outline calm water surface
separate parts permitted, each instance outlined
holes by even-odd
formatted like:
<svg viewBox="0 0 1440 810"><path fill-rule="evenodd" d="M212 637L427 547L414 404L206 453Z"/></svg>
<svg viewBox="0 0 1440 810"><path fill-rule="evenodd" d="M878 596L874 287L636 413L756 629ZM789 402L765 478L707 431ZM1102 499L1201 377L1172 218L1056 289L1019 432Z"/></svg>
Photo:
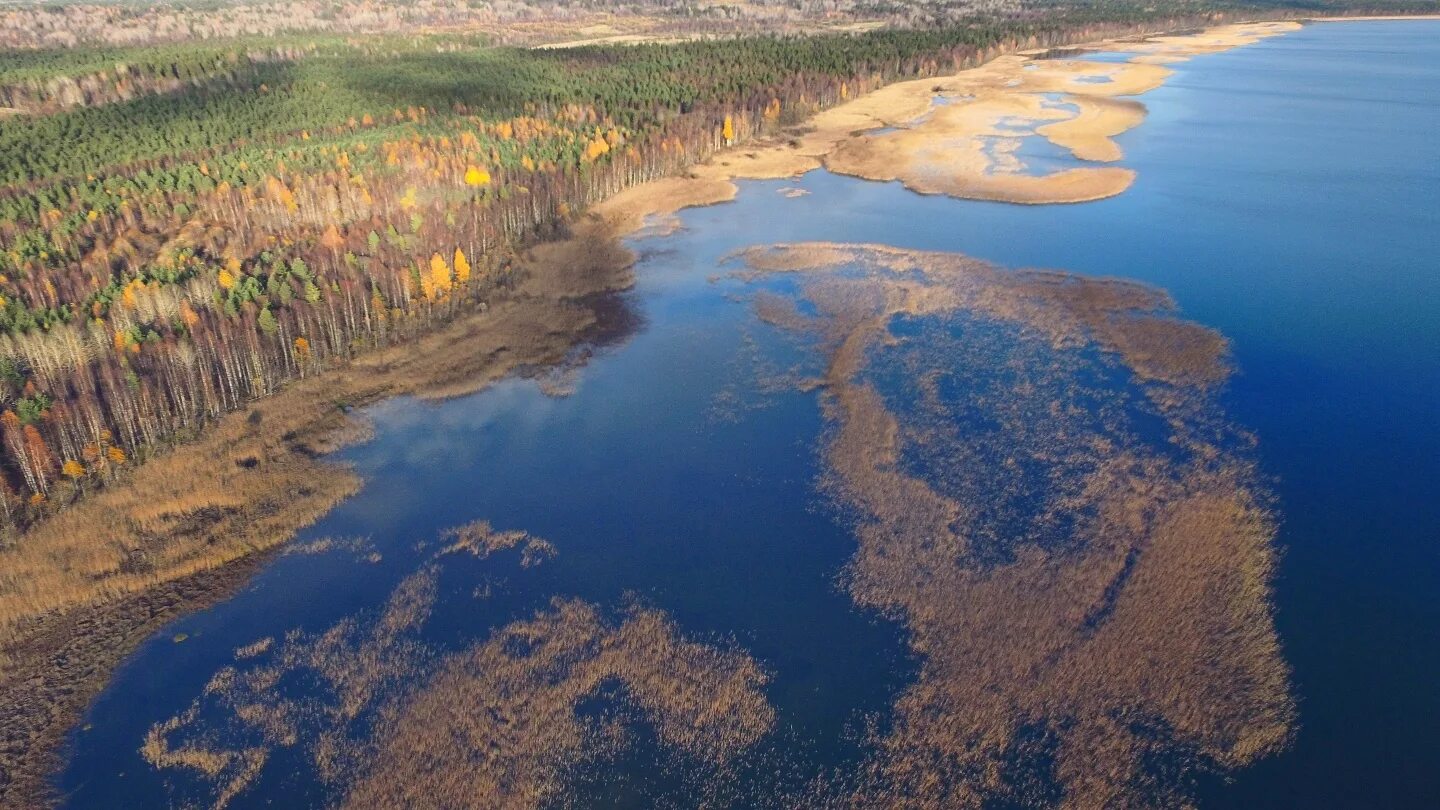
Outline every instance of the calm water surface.
<svg viewBox="0 0 1440 810"><path fill-rule="evenodd" d="M559 381L516 380L443 404L394 399L369 410L377 438L340 454L365 477L366 488L301 537L367 536L380 561L349 551L281 557L232 601L177 622L135 653L87 715L58 786L74 807L162 806L206 799L200 784L149 768L138 751L150 726L183 711L240 646L299 627L313 633L380 604L435 549L416 550L445 528L479 518L553 541L559 556L531 570L505 560L454 559L439 575L440 597L423 639L439 649L462 649L563 594L615 610L634 601L668 611L688 638L744 648L774 675L766 694L778 713L776 730L741 767L741 781L762 772L775 788L798 788L821 767L843 766L861 755L855 739L868 715L881 716L915 670L898 626L857 609L835 579L854 549L853 536L816 492L822 423L814 395L757 383L757 370L805 369L806 355L756 323L737 280L713 280L726 253L751 244L806 240L868 242L961 252L1009 266L1038 266L1146 281L1170 291L1186 316L1228 336L1239 372L1224 395L1228 415L1259 435L1258 460L1277 495L1284 552L1277 584L1277 621L1301 709L1298 736L1289 751L1198 789L1208 807L1440 807L1440 689L1440 257L1440 22L1328 23L1179 66L1169 84L1143 97L1151 116L1120 140L1139 179L1124 196L1081 206L1026 207L947 200L816 171L797 182L746 182L736 203L684 212L681 232L639 241L638 285L622 301L640 326ZM281 753L234 806L318 804L334 798L297 758ZM685 786L633 760L586 789L593 804L686 803ZM546 395L556 384L574 387L568 396ZM811 193L791 198L777 192L797 186Z"/></svg>

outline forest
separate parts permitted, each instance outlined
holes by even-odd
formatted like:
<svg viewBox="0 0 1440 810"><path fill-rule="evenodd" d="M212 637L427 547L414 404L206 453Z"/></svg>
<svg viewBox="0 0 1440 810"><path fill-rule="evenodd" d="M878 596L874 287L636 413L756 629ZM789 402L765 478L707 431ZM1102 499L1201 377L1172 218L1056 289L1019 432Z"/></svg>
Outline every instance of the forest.
<svg viewBox="0 0 1440 810"><path fill-rule="evenodd" d="M478 34L314 35L0 51L0 142L0 531L7 538L225 413L360 353L410 339L463 312L482 309L512 283L517 250L559 234L584 207L636 183L684 170L728 143L793 126L813 112L898 79L951 73L1013 47L1037 47L1213 21L1214 13L1175 14L1119 3L1095 3L1046 12L976 16L969 23L799 37L778 35L549 50L493 46Z"/></svg>

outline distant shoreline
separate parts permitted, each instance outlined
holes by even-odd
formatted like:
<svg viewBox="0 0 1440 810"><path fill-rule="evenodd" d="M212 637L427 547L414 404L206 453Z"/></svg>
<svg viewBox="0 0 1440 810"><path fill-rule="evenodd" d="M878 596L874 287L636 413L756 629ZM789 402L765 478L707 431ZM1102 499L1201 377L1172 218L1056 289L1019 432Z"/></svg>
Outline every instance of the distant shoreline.
<svg viewBox="0 0 1440 810"><path fill-rule="evenodd" d="M720 154L690 170L688 181L702 200L713 202L717 182L734 192L735 179L786 179L824 167L835 173L884 182L898 180L913 192L1014 204L1064 204L1090 202L1123 193L1133 181L1133 171L1113 165L1088 165L1039 177L1013 172L995 172L985 153L986 138L1004 137L1000 122L1017 117L1030 119L1036 133L1090 163L1114 164L1123 154L1110 138L1141 123L1144 107L1131 98L1161 85L1172 71L1164 65L1253 43L1302 28L1295 19L1209 25L1196 34L1174 34L1158 31L1136 36L1106 37L1079 42L1067 47L1090 50L1123 49L1134 53L1134 59L1122 65L1077 61L1084 69L1058 67L1039 73L1026 72L1026 62L1040 51L1022 48L950 75L896 82L812 115L798 130L773 134ZM1065 93L1083 112L1070 120L1048 114L1036 101L1045 90ZM688 180L642 184L625 192L641 200L654 188L668 213ZM918 126L915 122L934 112L933 98L939 92L970 97L973 103L950 107ZM946 153L945 160L926 162L917 156ZM1108 84L1086 84L1085 78L1105 78ZM896 130L882 135L869 134L886 127Z"/></svg>
<svg viewBox="0 0 1440 810"><path fill-rule="evenodd" d="M1440 21L1440 13L1429 15L1387 15L1365 16L1342 16L1322 17L1300 18L1310 22L1320 22L1324 23L1341 22L1399 21Z"/></svg>

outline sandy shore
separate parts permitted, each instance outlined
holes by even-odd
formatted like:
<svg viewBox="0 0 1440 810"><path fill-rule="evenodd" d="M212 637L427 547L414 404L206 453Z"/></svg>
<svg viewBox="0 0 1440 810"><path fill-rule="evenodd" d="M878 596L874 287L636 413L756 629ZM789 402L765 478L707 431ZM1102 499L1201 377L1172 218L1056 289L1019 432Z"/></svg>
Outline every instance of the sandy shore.
<svg viewBox="0 0 1440 810"><path fill-rule="evenodd" d="M934 109L927 117L895 131L845 139L825 158L825 165L835 172L876 180L898 180L912 190L964 198L1030 204L1077 203L1122 194L1134 180L1133 170L1115 167L1085 166L1046 172L1029 165L1016 154L1025 138L1039 136L1084 163L1114 163L1124 156L1114 137L1142 123L1146 111L1139 102L1118 98L1143 94L1162 85L1173 72L1163 65L1242 46L1300 28L1298 23L1262 23L1219 27L1195 34L1096 43L1092 49L1134 54L1128 62L1093 62L1082 59L1044 59L1033 53L1007 56L939 83L928 83L931 96L962 99Z"/></svg>
<svg viewBox="0 0 1440 810"><path fill-rule="evenodd" d="M78 534L85 526L122 524L129 514L150 533L165 526L167 502L179 513L194 511L195 498L234 513L233 498L195 494L212 485L233 492L245 489L237 479L264 474L269 460L315 449L301 437L328 434L346 421L330 406L313 415L284 416L294 405L276 405L296 396L324 402L361 402L396 393L441 396L474 391L510 369L561 355L595 320L595 314L573 302L629 285L633 255L619 243L622 238L685 207L728 201L736 195L735 179L792 177L836 160L841 150L861 151L890 140L933 161L964 165L974 159L972 144L940 149L943 138L1007 137L997 125L1023 119L1040 122L1051 138L1093 161L1119 157L1107 137L1139 122L1140 105L1111 98L1159 86L1169 70L1152 65L1030 60L1023 56L1006 56L947 79L910 81L892 85L817 115L801 133L729 149L684 177L666 178L629 189L600 204L573 226L573 238L531 248L521 262L520 281L484 312L467 317L419 341L366 356L350 366L295 385L255 405L258 417L233 416L208 435L223 437L221 457L247 461L212 477L195 473L214 467L211 447L192 460L189 456L209 441L194 442L136 470L135 477L170 497L122 498L123 486L97 493L28 534L26 547L49 546L55 559L17 558L14 548L0 552L6 572L24 572L37 565L84 568L93 563L105 581L103 587L40 589L30 577L8 576L0 588L0 647L23 633L24 618L123 594L211 567L178 554L152 559L144 572L132 574L104 553L59 552L73 543L41 542L47 535ZM1189 37L1151 38L1135 46L1163 39L1170 51L1216 47L1219 42L1247 43L1263 32L1291 30L1293 23L1225 27ZM485 348L466 361L416 361L417 347L454 340L462 333L468 343ZM1074 114L1046 104L1040 94L1057 91L1078 97ZM973 97L940 108L934 105L938 94L976 93ZM187 474L147 481L167 465L188 470ZM864 130L908 124L888 134L866 135ZM236 549L222 563L251 551L259 543ZM168 575L163 563L172 561L179 567ZM70 564L55 566L61 556Z"/></svg>
<svg viewBox="0 0 1440 810"><path fill-rule="evenodd" d="M1027 204L1076 203L1122 194L1134 181L1134 171L1122 167L1082 165L1048 173L1038 172L1016 153L1024 138L1039 136L1085 163L1118 163L1124 156L1114 137L1142 123L1146 111L1141 103L1124 97L1140 95L1161 86L1173 71L1162 65L1246 45L1301 28L1298 22L1223 25L1190 35L1144 37L1088 43L1082 49L1133 54L1128 62L1095 62L1076 59L1043 59L1041 51L1008 55L950 77L897 83L816 115L806 126L778 137L727 152L692 172L691 179L709 184L740 179L769 179L796 176L823 166L838 173L882 181L897 180L918 193ZM663 193L672 199L677 190L670 186Z"/></svg>

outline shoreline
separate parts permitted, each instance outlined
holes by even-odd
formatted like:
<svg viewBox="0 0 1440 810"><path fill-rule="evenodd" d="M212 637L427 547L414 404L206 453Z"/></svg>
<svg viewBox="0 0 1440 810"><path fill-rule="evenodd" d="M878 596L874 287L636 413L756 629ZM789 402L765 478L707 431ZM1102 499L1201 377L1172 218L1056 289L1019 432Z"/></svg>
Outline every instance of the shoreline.
<svg viewBox="0 0 1440 810"><path fill-rule="evenodd" d="M1301 29L1297 22L1261 22L1215 26L1198 33L1112 39L1078 45L1075 57L1041 58L1047 51L1028 51L1001 57L980 68L960 73L929 88L931 96L962 100L932 108L924 120L888 133L858 135L839 144L824 158L825 167L837 173L878 181L898 181L912 191L967 199L1021 204L1064 204L1088 202L1122 194L1135 182L1134 170L1114 165L1124 158L1123 150L1112 138L1140 125L1147 114L1142 101L1134 100L1163 85L1174 73L1167 65L1252 44ZM1075 166L1039 174L1017 154L1025 139L1039 136L1077 161ZM1090 61L1085 55L1096 50L1129 54L1124 62Z"/></svg>
<svg viewBox="0 0 1440 810"><path fill-rule="evenodd" d="M1385 21L1422 21L1427 20L1440 21L1440 13L1427 15L1384 15L1362 16L1339 16L1300 18L1308 22L1318 22L1322 23L1335 22L1362 22Z"/></svg>
<svg viewBox="0 0 1440 810"><path fill-rule="evenodd" d="M200 534L267 520L263 541L247 536L224 551L232 556L218 564L205 563L183 577L133 583L135 588L96 604L74 603L45 615L48 629L13 648L33 647L35 657L17 665L0 659L0 683L42 683L15 702L42 701L53 694L62 705L44 712L48 725L43 733L20 740L0 740L0 759L23 762L0 792L8 800L47 796L60 745L113 668L158 627L180 616L222 600L264 565L269 553L356 490L360 482L348 468L319 457L364 434L364 427L346 414L353 408L398 395L445 398L473 392L506 375L566 362L567 351L603 325L598 308L585 303L630 286L634 254L620 242L652 220L668 217L685 208L729 201L738 193L737 180L789 178L827 165L826 158L859 130L902 124L935 110L927 88L971 71L950 76L895 83L817 114L805 122L797 139L783 133L729 148L686 174L632 187L595 206L574 225L571 238L535 246L526 253L527 276L490 310L465 316L427 336L296 383L252 405L251 411L229 414L198 439L180 445L131 473L130 480L86 498L71 509L80 523L124 515L136 506L126 492L163 481L162 491L180 499L190 480L164 482L175 470L212 457L228 462L212 483L217 490L229 483L225 475L248 475L252 458L290 487L302 479L326 482L295 498L288 513L266 500L201 499L200 507L220 509L218 524L182 527ZM96 641L91 658L58 672L51 650L76 626L106 626L106 617L156 594L158 604L145 608L143 622ZM425 348L461 341L476 347L466 356L448 361ZM163 600L172 588L184 594L191 582L204 583L195 599ZM146 520L169 521L162 510L153 510ZM296 524L278 529L278 519Z"/></svg>
<svg viewBox="0 0 1440 810"><path fill-rule="evenodd" d="M1124 153L1111 138L1143 122L1144 104L1131 98L1160 86L1173 72L1163 64L1238 47L1301 29L1300 22L1284 20L1216 25L1185 36L1156 33L1081 42L1066 48L1121 50L1135 54L1130 62L1089 62L1082 58L1043 61L1034 57L1051 49L1029 49L1000 55L982 65L945 76L897 82L814 115L803 123L728 149L690 171L689 178L705 183L797 177L816 169L882 182L896 180L917 193L1018 204L1062 204L1095 201L1124 192L1134 180L1134 171L1113 165ZM1040 176L1023 173L1027 167L1011 154L1023 136L1040 135L1082 161L1080 166ZM1044 96L1058 93L1077 110L1073 115L1060 114L1044 103ZM1009 143L997 161L986 152L993 140ZM936 106L935 99L942 96L965 98L961 102ZM1006 127L1023 118L1028 127L1017 133ZM624 193L644 192L642 185Z"/></svg>

